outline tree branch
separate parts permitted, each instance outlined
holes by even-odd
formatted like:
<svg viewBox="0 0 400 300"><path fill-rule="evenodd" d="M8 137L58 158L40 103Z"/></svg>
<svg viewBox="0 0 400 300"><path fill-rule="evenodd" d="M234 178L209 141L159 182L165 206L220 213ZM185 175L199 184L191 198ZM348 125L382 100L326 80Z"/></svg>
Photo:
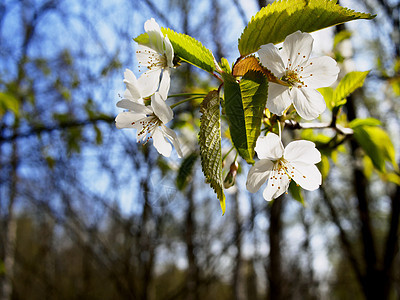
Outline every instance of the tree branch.
<svg viewBox="0 0 400 300"><path fill-rule="evenodd" d="M32 127L31 129L25 132L18 133L18 132L14 133L10 135L0 136L0 144L4 142L11 142L17 139L22 138L26 138L44 132L51 132L57 130L63 130L68 128L84 126L94 124L98 122L105 122L110 123L114 122L114 117L109 116L105 115L101 115L96 117L95 117L84 120L72 120L63 122L53 125L40 125Z"/></svg>
<svg viewBox="0 0 400 300"><path fill-rule="evenodd" d="M350 128L347 128L337 124L327 123L302 123L292 120L285 120L285 125L287 128L294 129L322 129L329 128L333 129L338 132L338 133L346 136L349 135L353 135L354 131Z"/></svg>
<svg viewBox="0 0 400 300"><path fill-rule="evenodd" d="M320 188L322 193L323 197L322 197L329 210L333 222L339 231L339 235L340 239L344 252L353 268L354 271L359 281L359 282L363 282L363 276L358 262L354 253L353 254L353 249L349 241L346 233L341 224L338 214L335 209L329 198L325 188L323 185Z"/></svg>

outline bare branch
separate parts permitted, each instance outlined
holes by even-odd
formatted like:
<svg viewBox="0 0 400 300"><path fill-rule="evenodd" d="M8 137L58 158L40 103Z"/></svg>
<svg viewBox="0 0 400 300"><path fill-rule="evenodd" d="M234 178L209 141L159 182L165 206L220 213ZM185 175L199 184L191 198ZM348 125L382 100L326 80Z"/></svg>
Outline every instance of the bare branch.
<svg viewBox="0 0 400 300"><path fill-rule="evenodd" d="M114 122L114 117L106 116L107 115L102 115L97 117L91 118L84 120L72 120L64 122L59 123L54 125L43 126L39 125L35 127L33 127L29 130L25 132L19 133L15 133L11 135L0 136L0 143L6 142L10 142L20 138L26 138L44 132L51 132L57 130L61 130L74 127L79 127L94 124L98 122L103 122L110 123Z"/></svg>
<svg viewBox="0 0 400 300"><path fill-rule="evenodd" d="M302 123L292 120L285 120L285 125L287 128L294 129L322 129L331 128L335 130L339 133L346 136L349 135L353 135L354 131L350 128L347 128L337 124L335 124L332 127L332 123Z"/></svg>
<svg viewBox="0 0 400 300"><path fill-rule="evenodd" d="M240 16L244 25L246 25L248 21L248 20L242 6L241 5L238 0L233 0L233 2L236 8L237 9Z"/></svg>
<svg viewBox="0 0 400 300"><path fill-rule="evenodd" d="M342 246L345 254L353 268L354 271L359 281L359 282L363 282L363 276L359 264L353 251L352 245L350 243L346 233L341 224L338 214L330 200L326 191L325 187L322 185L320 188L323 197L322 198L327 206L328 208L333 222L339 231L339 235Z"/></svg>

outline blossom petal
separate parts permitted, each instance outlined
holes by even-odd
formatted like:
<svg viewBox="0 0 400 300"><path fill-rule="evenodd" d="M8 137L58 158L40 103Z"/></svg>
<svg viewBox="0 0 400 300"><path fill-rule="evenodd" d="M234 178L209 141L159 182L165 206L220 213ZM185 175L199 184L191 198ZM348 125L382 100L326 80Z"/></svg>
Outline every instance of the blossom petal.
<svg viewBox="0 0 400 300"><path fill-rule="evenodd" d="M118 114L115 120L116 124L116 126L118 129L127 128L136 128L133 123L140 119L141 119L145 116L143 115L142 115L130 112L122 112Z"/></svg>
<svg viewBox="0 0 400 300"><path fill-rule="evenodd" d="M326 56L321 57L312 58L308 61L301 74L303 80L306 85L311 88L317 88L329 86L333 84L337 80L338 74L340 70L336 62L333 58Z"/></svg>
<svg viewBox="0 0 400 300"><path fill-rule="evenodd" d="M183 156L182 150L181 149L179 140L175 132L171 129L162 124L161 127L161 129L166 137L171 141L175 148L177 152L179 158L182 158Z"/></svg>
<svg viewBox="0 0 400 300"><path fill-rule="evenodd" d="M268 93L268 97L266 106L270 111L271 112L278 115L282 115L285 110L291 105L292 101L289 95L289 88L285 86L278 84L270 82L269 84Z"/></svg>
<svg viewBox="0 0 400 300"><path fill-rule="evenodd" d="M315 144L313 142L304 140L300 140L298 141L293 141L287 145L284 151L284 158L290 162L301 162L309 164L315 164L321 161L321 153L315 148Z"/></svg>
<svg viewBox="0 0 400 300"><path fill-rule="evenodd" d="M140 50L136 51L136 58L139 64L147 67L152 65L153 63L153 57L156 56L156 57L160 55L157 51L147 46L143 45L139 45L139 49Z"/></svg>
<svg viewBox="0 0 400 300"><path fill-rule="evenodd" d="M141 88L141 93L143 98L149 97L157 91L159 84L161 72L161 68L159 69L155 69L149 70L141 75L138 79L138 84Z"/></svg>
<svg viewBox="0 0 400 300"><path fill-rule="evenodd" d="M274 165L273 162L267 159L261 159L254 164L249 171L248 176L247 174L246 189L252 193L255 193L266 181Z"/></svg>
<svg viewBox="0 0 400 300"><path fill-rule="evenodd" d="M127 89L124 93L124 97L129 99L135 102L142 103L144 103L143 102L139 85L136 77L132 71L128 69L126 69L124 73L124 79L123 81L126 85Z"/></svg>
<svg viewBox="0 0 400 300"><path fill-rule="evenodd" d="M302 33L301 31L297 31L289 35L288 35L283 43L282 56L289 60L288 62L284 61L285 65L287 63L286 68L287 66L291 71L305 63L309 58L313 45L314 38L308 33Z"/></svg>
<svg viewBox="0 0 400 300"><path fill-rule="evenodd" d="M173 112L172 110L161 97L159 93L157 92L152 96L151 101L151 106L153 109L155 115L165 124L172 120L173 116Z"/></svg>
<svg viewBox="0 0 400 300"><path fill-rule="evenodd" d="M151 47L159 53L164 53L163 44L164 35L162 33L160 27L156 21L152 18L148 20L144 23L144 28L149 37L149 40Z"/></svg>
<svg viewBox="0 0 400 300"><path fill-rule="evenodd" d="M165 49L165 53L167 60L168 67L172 68L173 67L173 63L174 51L171 43L167 35L166 34L164 41Z"/></svg>
<svg viewBox="0 0 400 300"><path fill-rule="evenodd" d="M275 76L280 77L282 76L285 71L285 67L279 52L277 48L271 43L264 45L262 45L258 51L258 56L259 54L260 61L263 66L271 71Z"/></svg>
<svg viewBox="0 0 400 300"><path fill-rule="evenodd" d="M282 157L284 152L284 149L281 140L279 136L273 133L268 133L267 136L259 136L256 142L255 150L259 159L263 159L276 160Z"/></svg>
<svg viewBox="0 0 400 300"><path fill-rule="evenodd" d="M150 108L146 106L132 101L127 99L123 99L118 102L117 102L116 106L122 108L131 110L132 112L145 115L153 113L153 112Z"/></svg>
<svg viewBox="0 0 400 300"><path fill-rule="evenodd" d="M322 182L322 176L320 172L317 167L313 164L308 164L301 162L291 162L290 165L294 175L292 179L304 189L312 191L318 189Z"/></svg>
<svg viewBox="0 0 400 300"><path fill-rule="evenodd" d="M289 186L290 181L289 177L285 175L279 177L275 177L278 179L273 179L272 177L277 173L275 172L271 172L270 177L268 181L267 187L265 188L263 192L263 196L266 201L270 201L277 198L285 192L286 192Z"/></svg>
<svg viewBox="0 0 400 300"><path fill-rule="evenodd" d="M296 110L299 115L303 118L307 120L311 120L317 118L326 108L326 104L323 97L317 90L310 88L306 88L292 88L293 98L293 103Z"/></svg>
<svg viewBox="0 0 400 300"><path fill-rule="evenodd" d="M166 157L170 157L172 149L172 147L170 143L166 140L162 131L158 126L154 131L152 135L153 140L153 144L157 151L161 154Z"/></svg>
<svg viewBox="0 0 400 300"><path fill-rule="evenodd" d="M140 100L142 100L140 92L138 88L138 86L136 86L130 82L124 80L124 82L126 85L128 92L129 90L129 95L130 95L132 100L138 103L140 103Z"/></svg>
<svg viewBox="0 0 400 300"><path fill-rule="evenodd" d="M161 82L160 81L159 93L163 100L166 100L167 98L170 86L170 73L169 68L165 68L163 72Z"/></svg>

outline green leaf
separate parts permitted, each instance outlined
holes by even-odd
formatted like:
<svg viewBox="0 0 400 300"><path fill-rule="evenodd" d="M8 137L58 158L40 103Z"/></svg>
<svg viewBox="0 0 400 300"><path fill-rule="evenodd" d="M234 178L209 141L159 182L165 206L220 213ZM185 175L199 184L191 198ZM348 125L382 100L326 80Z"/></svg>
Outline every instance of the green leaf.
<svg viewBox="0 0 400 300"><path fill-rule="evenodd" d="M281 0L273 3L261 9L251 20L243 32L239 40L239 52L243 56L256 52L261 45L271 43L275 44L283 41L290 34L298 30L305 32L311 32L353 20L360 19L371 19L376 17L370 14L361 13L339 6L336 1L320 0Z"/></svg>
<svg viewBox="0 0 400 300"><path fill-rule="evenodd" d="M197 40L192 37L182 33L178 33L168 28L161 28L162 33L169 38L174 50L174 55L178 57L182 60L194 65L208 72L212 73L215 69L214 58L210 50L205 47ZM145 45L148 44L149 38L147 33L145 33L140 35L134 39L137 43Z"/></svg>
<svg viewBox="0 0 400 300"><path fill-rule="evenodd" d="M222 70L227 73L231 73L231 68L227 59L223 57L222 56L221 60L220 64L219 64Z"/></svg>
<svg viewBox="0 0 400 300"><path fill-rule="evenodd" d="M224 79L225 111L228 121L229 128L232 141L239 154L249 163L254 163L254 149L257 139L260 134L260 130L263 113L267 99L268 85L266 78L262 73L252 71L248 71L242 78L239 84L232 75L223 74Z"/></svg>
<svg viewBox="0 0 400 300"><path fill-rule="evenodd" d="M6 93L0 92L0 117L2 117L6 111L11 111L16 115L20 114L19 113L19 103L17 99L12 95L8 93Z"/></svg>
<svg viewBox="0 0 400 300"><path fill-rule="evenodd" d="M373 118L359 119L357 118L355 119L349 123L349 127L353 129L360 126L380 126L381 124L381 122L377 119Z"/></svg>
<svg viewBox="0 0 400 300"><path fill-rule="evenodd" d="M223 214L225 213L225 196L223 192L222 165L221 142L221 131L220 116L219 93L217 90L213 90L205 97L200 107L201 119L199 138L200 152L202 169L207 181L215 191L219 200Z"/></svg>
<svg viewBox="0 0 400 300"><path fill-rule="evenodd" d="M398 174L394 173L389 173L385 175L383 179L390 182L395 183L395 184L400 186L400 176Z"/></svg>
<svg viewBox="0 0 400 300"><path fill-rule="evenodd" d="M193 169L198 157L198 153L197 152L193 152L193 153L186 157L183 161L178 171L178 174L176 179L176 183L179 190L183 190L186 186L193 172Z"/></svg>
<svg viewBox="0 0 400 300"><path fill-rule="evenodd" d="M340 107L346 103L346 98L358 88L364 84L365 79L369 72L369 71L362 72L358 71L354 71L345 75L336 88L333 97L332 102L334 103L334 107Z"/></svg>
<svg viewBox="0 0 400 300"><path fill-rule="evenodd" d="M350 38L351 38L352 34L350 31L346 30L340 30L334 37L333 49L334 47L335 49L337 45L342 42Z"/></svg>
<svg viewBox="0 0 400 300"><path fill-rule="evenodd" d="M335 106L335 102L333 101L334 91L331 87L322 87L324 88L319 88L318 90L322 95L323 96L327 106L330 109L328 110L332 110Z"/></svg>
<svg viewBox="0 0 400 300"><path fill-rule="evenodd" d="M322 175L322 178L325 179L327 177L329 173L330 165L328 157L325 155L321 155L321 160L318 164L318 167Z"/></svg>
<svg viewBox="0 0 400 300"><path fill-rule="evenodd" d="M289 191L292 197L299 202L304 206L305 204L303 194L301 188L292 180L290 183L289 187Z"/></svg>
<svg viewBox="0 0 400 300"><path fill-rule="evenodd" d="M381 172L385 173L386 169L385 162L387 161L393 164L394 167L397 168L395 157L395 152L394 147L387 133L380 127L376 126L377 120L371 118L364 121L363 123L362 120L355 120L350 123L350 127L353 129L355 138L364 151L370 158L375 168Z"/></svg>

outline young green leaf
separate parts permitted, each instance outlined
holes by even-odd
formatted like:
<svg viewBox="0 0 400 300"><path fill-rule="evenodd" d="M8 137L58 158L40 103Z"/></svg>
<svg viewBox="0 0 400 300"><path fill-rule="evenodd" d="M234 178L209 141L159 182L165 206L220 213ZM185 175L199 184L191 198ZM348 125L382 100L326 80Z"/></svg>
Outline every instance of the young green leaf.
<svg viewBox="0 0 400 300"><path fill-rule="evenodd" d="M358 88L363 86L365 80L369 72L369 71L362 72L358 71L354 71L346 74L341 80L336 88L334 92L333 98L333 102L335 107L340 107L346 103L346 98Z"/></svg>
<svg viewBox="0 0 400 300"><path fill-rule="evenodd" d="M215 69L214 58L210 50L206 48L197 40L192 37L182 33L178 33L168 28L161 28L162 33L169 38L174 50L174 55L178 57L182 60L194 65L208 72L212 73ZM148 44L149 39L147 33L143 33L134 39L137 43L145 45Z"/></svg>
<svg viewBox="0 0 400 300"><path fill-rule="evenodd" d="M179 190L183 190L189 181L189 179L192 175L194 166L198 158L198 154L197 152L193 152L193 153L186 157L183 161L178 171L178 174L176 179L176 183Z"/></svg>
<svg viewBox="0 0 400 300"><path fill-rule="evenodd" d="M378 120L374 118L359 119L357 118L350 122L349 127L353 129L357 128L355 127L368 126L380 126L381 124L382 123Z"/></svg>
<svg viewBox="0 0 400 300"><path fill-rule="evenodd" d="M294 199L299 202L304 206L305 204L302 189L292 180L290 183L289 187L289 191L291 195L293 198Z"/></svg>
<svg viewBox="0 0 400 300"><path fill-rule="evenodd" d="M219 64L222 70L227 73L231 73L231 68L227 59L223 57L222 56L221 60L220 64Z"/></svg>
<svg viewBox="0 0 400 300"><path fill-rule="evenodd" d="M243 56L256 52L261 45L271 43L275 44L281 42L290 34L298 30L305 32L311 32L353 20L360 19L371 19L375 17L374 15L354 11L340 6L335 1L323 0L281 0L262 8L251 20L243 32L239 40L239 52Z"/></svg>
<svg viewBox="0 0 400 300"><path fill-rule="evenodd" d="M19 113L19 101L12 95L8 93L6 93L0 92L0 117L2 117L7 111L11 111L16 115L20 114Z"/></svg>
<svg viewBox="0 0 400 300"><path fill-rule="evenodd" d="M241 156L249 163L254 163L254 148L258 137L260 133L261 121L267 99L268 85L266 78L262 73L253 71L248 71L242 78L239 84L230 74L223 74L224 81L225 109L232 141Z"/></svg>
<svg viewBox="0 0 400 300"><path fill-rule="evenodd" d="M334 37L334 41L333 46L334 50L337 46L337 45L346 40L350 38L351 38L352 34L350 31L346 30L340 30Z"/></svg>
<svg viewBox="0 0 400 300"><path fill-rule="evenodd" d="M318 90L322 95L323 96L325 101L328 108L328 109L332 111L332 110L335 106L335 102L333 97L334 95L334 90L330 87L322 87L324 88L319 88Z"/></svg>
<svg viewBox="0 0 400 300"><path fill-rule="evenodd" d="M225 196L223 192L222 165L220 116L219 93L217 90L213 90L205 97L200 107L201 119L199 138L200 152L202 169L207 181L215 191L219 200L223 214L225 213Z"/></svg>
<svg viewBox="0 0 400 300"><path fill-rule="evenodd" d="M387 161L393 164L394 167L397 168L395 157L395 152L394 147L387 133L381 128L376 125L379 121L371 118L370 119L362 120L356 119L352 121L349 125L354 131L354 136L357 141L364 151L370 158L375 168L381 172L385 173L386 169L385 162Z"/></svg>

